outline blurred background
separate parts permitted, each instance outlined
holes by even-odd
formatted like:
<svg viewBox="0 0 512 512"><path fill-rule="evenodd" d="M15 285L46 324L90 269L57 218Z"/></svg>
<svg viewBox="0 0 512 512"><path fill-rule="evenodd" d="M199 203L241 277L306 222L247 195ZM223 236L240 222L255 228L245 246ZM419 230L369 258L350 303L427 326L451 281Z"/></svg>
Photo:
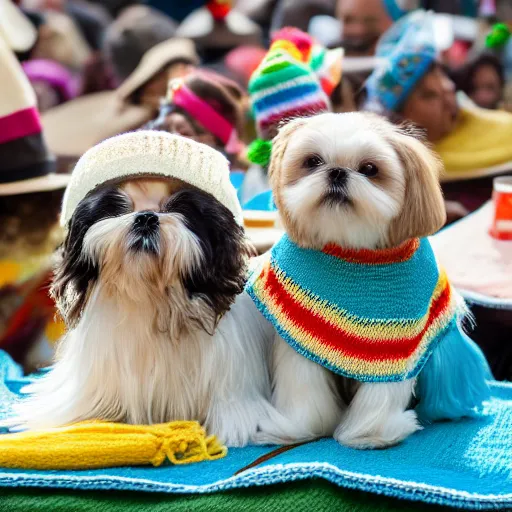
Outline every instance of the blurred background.
<svg viewBox="0 0 512 512"><path fill-rule="evenodd" d="M494 177L512 174L512 0L268 0L206 1L149 0L141 3L127 0L0 0L0 345L29 371L48 363L64 327L47 292L51 276L52 253L63 237L57 218L68 177L80 155L106 137L141 128L170 131L203 142L223 152L231 163L231 178L246 212L246 230L261 253L281 234L275 222L275 212L266 174L272 139L280 125L295 116L327 111L340 112L368 110L398 123L407 122L416 127L444 161L445 172L441 178L449 224L462 220L440 235L436 246L453 282L468 299L477 322L470 335L483 347L497 379L512 379L512 242L497 241L488 234Z"/></svg>

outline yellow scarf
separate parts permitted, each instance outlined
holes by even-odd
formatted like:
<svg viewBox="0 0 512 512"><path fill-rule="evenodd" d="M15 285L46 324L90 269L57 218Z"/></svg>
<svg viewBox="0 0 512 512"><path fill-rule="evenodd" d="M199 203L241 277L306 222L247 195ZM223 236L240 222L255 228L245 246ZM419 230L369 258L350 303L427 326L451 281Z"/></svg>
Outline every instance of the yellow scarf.
<svg viewBox="0 0 512 512"><path fill-rule="evenodd" d="M44 470L89 469L122 466L151 465L158 466L167 461L173 464L182 464L222 458L227 454L227 449L212 435L208 436L199 423L191 421L177 421L164 424L146 425L129 425L117 423L91 421L49 430L0 435L0 467Z"/></svg>
<svg viewBox="0 0 512 512"><path fill-rule="evenodd" d="M512 114L505 111L481 109L466 98L462 96L458 123L454 131L433 146L441 157L445 166L446 172L441 181L450 181L488 176L500 172L512 169Z"/></svg>

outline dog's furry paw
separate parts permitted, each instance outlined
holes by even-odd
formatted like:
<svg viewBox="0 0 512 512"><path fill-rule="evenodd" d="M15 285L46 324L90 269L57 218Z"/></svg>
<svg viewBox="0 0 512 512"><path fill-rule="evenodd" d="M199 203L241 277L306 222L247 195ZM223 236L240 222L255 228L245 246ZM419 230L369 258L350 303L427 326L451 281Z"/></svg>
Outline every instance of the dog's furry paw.
<svg viewBox="0 0 512 512"><path fill-rule="evenodd" d="M418 422L416 414L413 410L408 410L392 416L388 418L386 422L379 427L370 431L344 429L343 423L335 430L334 437L340 444L357 449L376 449L389 447L400 443L410 435L422 428Z"/></svg>
<svg viewBox="0 0 512 512"><path fill-rule="evenodd" d="M254 444L265 445L286 445L296 443L311 437L311 436L297 431L297 429L290 429L283 428L277 425L272 421L268 419L263 419L260 423L253 440Z"/></svg>
<svg viewBox="0 0 512 512"><path fill-rule="evenodd" d="M272 407L268 409L266 416L260 419L257 431L253 439L253 444L267 445L271 444L280 445L287 445L312 440L321 437L299 426L297 423L293 422Z"/></svg>
<svg viewBox="0 0 512 512"><path fill-rule="evenodd" d="M215 404L210 411L206 422L206 426L209 434L215 434L219 440L229 447L242 447L248 444L256 442L255 439L258 432L260 419L266 416L266 405L263 401L256 401L232 403L225 403Z"/></svg>

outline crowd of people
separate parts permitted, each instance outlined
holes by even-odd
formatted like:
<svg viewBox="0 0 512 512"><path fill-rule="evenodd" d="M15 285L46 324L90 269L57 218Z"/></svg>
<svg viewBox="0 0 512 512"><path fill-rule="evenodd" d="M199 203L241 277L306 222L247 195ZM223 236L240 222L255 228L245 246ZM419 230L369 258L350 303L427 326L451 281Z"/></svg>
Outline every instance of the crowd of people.
<svg viewBox="0 0 512 512"><path fill-rule="evenodd" d="M168 131L206 144L227 155L241 204L250 209L274 209L266 171L278 127L294 117L325 112L371 111L396 123L406 122L436 150L446 169L441 178L449 224L470 214L491 199L493 177L512 171L512 40L510 34L512 11L507 0L270 0L150 1L110 0L0 0L0 309L0 348L7 351L29 371L48 362L65 326L54 316L54 305L46 290L51 277L52 253L62 239L58 216L68 176L79 157L95 144L111 136L141 128Z"/></svg>

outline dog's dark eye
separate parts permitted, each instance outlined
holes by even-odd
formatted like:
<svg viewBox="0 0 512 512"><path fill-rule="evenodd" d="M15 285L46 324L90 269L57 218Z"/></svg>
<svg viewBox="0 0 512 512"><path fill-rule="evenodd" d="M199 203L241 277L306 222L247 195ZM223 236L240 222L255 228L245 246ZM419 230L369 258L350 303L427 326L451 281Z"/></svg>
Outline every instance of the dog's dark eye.
<svg viewBox="0 0 512 512"><path fill-rule="evenodd" d="M368 177L373 177L377 175L379 170L378 169L378 168L375 164L371 163L365 163L359 167L358 172Z"/></svg>
<svg viewBox="0 0 512 512"><path fill-rule="evenodd" d="M307 157L304 162L304 167L309 169L313 169L317 167L318 167L324 163L323 159L320 156L316 155L312 155L308 157Z"/></svg>

